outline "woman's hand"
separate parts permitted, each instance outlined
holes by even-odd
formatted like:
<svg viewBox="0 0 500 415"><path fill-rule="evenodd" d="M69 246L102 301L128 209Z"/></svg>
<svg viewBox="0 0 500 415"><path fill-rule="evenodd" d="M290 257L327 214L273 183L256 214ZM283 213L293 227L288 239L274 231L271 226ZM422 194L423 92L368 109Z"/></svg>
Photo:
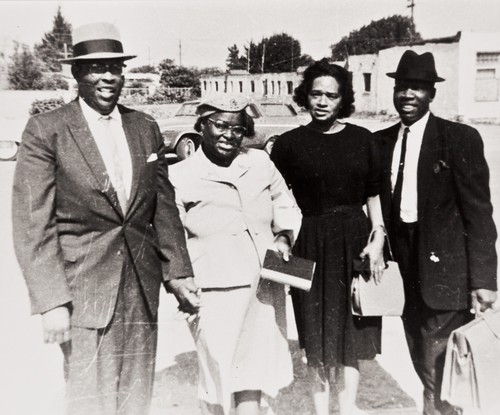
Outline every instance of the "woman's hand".
<svg viewBox="0 0 500 415"><path fill-rule="evenodd" d="M385 268L385 264L383 256L383 251L385 239L385 233L384 229L381 225L380 227L375 227L371 239L364 249L360 255L361 258L369 257L370 263L371 277L374 278L376 283L380 282Z"/></svg>
<svg viewBox="0 0 500 415"><path fill-rule="evenodd" d="M291 254L291 247L289 238L285 235L281 234L276 236L272 249L276 251L281 253L284 260L284 261L288 262Z"/></svg>

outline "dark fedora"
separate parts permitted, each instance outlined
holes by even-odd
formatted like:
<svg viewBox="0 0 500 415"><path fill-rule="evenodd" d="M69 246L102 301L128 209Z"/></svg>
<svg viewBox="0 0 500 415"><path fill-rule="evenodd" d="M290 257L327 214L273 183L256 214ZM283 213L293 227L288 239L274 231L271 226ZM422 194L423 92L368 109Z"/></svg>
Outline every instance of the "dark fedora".
<svg viewBox="0 0 500 415"><path fill-rule="evenodd" d="M73 63L82 60L111 59L117 59L128 60L136 57L136 55L128 54L124 53L118 28L112 24L101 22L88 24L74 29L72 36L73 42L73 57L65 59L61 59L60 62L65 63Z"/></svg>
<svg viewBox="0 0 500 415"><path fill-rule="evenodd" d="M438 76L436 71L434 58L431 52L427 52L420 55L412 50L406 50L402 56L399 62L396 72L387 73L386 75L392 78L399 79L405 79L432 82L441 82L445 80Z"/></svg>

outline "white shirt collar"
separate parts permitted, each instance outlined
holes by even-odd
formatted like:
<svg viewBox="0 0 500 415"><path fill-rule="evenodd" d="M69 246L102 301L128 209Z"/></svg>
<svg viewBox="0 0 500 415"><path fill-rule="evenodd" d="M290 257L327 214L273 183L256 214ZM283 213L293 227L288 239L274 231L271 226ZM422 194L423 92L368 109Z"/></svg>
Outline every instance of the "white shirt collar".
<svg viewBox="0 0 500 415"><path fill-rule="evenodd" d="M90 122L95 122L100 120L104 116L99 113L92 108L80 97L78 99L83 113L85 118ZM122 123L121 115L116 105L113 110L108 116L113 120L119 122L120 126Z"/></svg>
<svg viewBox="0 0 500 415"><path fill-rule="evenodd" d="M410 126L406 126L402 121L401 124L400 130L401 134L404 130L404 129L408 127L409 128L412 135L417 136L423 136L428 119L429 119L430 113L428 110L427 113L421 118Z"/></svg>

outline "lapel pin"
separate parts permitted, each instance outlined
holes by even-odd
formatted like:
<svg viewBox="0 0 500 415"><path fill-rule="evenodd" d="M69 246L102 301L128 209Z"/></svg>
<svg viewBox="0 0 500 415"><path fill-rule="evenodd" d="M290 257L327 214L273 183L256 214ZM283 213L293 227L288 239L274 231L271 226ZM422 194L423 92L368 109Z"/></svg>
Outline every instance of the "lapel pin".
<svg viewBox="0 0 500 415"><path fill-rule="evenodd" d="M434 252L431 252L430 261L431 259L431 261L436 263L440 261L440 259L436 256Z"/></svg>

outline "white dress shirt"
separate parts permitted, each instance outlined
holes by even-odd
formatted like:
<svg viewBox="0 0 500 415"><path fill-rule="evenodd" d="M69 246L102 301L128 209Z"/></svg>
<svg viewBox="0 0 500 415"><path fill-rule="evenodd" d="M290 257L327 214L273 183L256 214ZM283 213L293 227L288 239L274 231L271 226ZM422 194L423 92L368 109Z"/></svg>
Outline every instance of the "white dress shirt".
<svg viewBox="0 0 500 415"><path fill-rule="evenodd" d="M398 138L394 148L391 171L392 192L396 183L400 159L403 133L405 128L409 128L406 151L403 180L401 195L401 218L403 222L409 223L418 221L417 194L417 169L421 146L425 129L430 113L428 112L419 120L408 127L402 123L398 134Z"/></svg>
<svg viewBox="0 0 500 415"><path fill-rule="evenodd" d="M106 135L105 127L102 121L103 116L90 107L85 101L79 98L80 103L84 117L88 124L90 130L97 145L112 183L116 183L115 180L114 157L110 146L106 145L106 141L110 139ZM109 115L110 119L110 125L117 149L122 171L123 184L127 198L130 197L132 178L132 161L126 137L123 128L121 116L116 106Z"/></svg>

